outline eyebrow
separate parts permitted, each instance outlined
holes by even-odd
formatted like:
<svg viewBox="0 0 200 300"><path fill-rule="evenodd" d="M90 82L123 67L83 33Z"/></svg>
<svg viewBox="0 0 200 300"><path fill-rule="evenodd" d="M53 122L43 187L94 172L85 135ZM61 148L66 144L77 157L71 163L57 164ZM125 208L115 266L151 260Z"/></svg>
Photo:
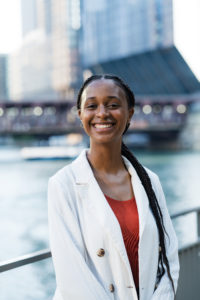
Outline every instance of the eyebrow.
<svg viewBox="0 0 200 300"><path fill-rule="evenodd" d="M108 99L116 99L120 101L120 99L116 96L107 96ZM92 100L96 99L96 97L89 97L85 100Z"/></svg>

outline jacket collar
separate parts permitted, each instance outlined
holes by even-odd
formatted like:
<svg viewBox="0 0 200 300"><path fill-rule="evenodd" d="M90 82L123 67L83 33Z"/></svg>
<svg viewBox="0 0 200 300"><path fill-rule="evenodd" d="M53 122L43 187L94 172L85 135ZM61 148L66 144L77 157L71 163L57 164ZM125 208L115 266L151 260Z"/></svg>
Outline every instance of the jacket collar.
<svg viewBox="0 0 200 300"><path fill-rule="evenodd" d="M87 151L90 149L84 149L77 158L73 161L71 165L74 173L75 179L76 184L81 185L85 185L89 183L91 178L93 178L94 177L93 172L87 158Z"/></svg>
<svg viewBox="0 0 200 300"><path fill-rule="evenodd" d="M76 160L73 161L71 165L78 191L83 201L89 201L89 205L93 212L97 217L104 230L108 232L118 250L126 265L130 273L130 267L119 224L112 210L107 202L105 197L98 184L93 174L93 172L87 158L87 150L89 149L84 149L81 153ZM138 176L137 173L131 163L124 156L123 158L124 162L131 177L132 184L135 196L139 217L139 231L140 241L144 230L147 215L149 207L149 202L146 193ZM130 274L131 278L132 278L131 272Z"/></svg>
<svg viewBox="0 0 200 300"><path fill-rule="evenodd" d="M75 176L75 180L77 185L87 185L91 187L91 188L94 187L95 189L101 197L101 202L96 201L97 205L98 205L102 202L106 202L105 198L93 174L93 172L87 158L87 153L88 149L84 149L78 157L72 162L72 166L73 172ZM141 237L144 229L146 217L149 207L149 202L146 193L138 175L136 171L128 159L123 156L122 156L125 164L130 175L137 205L138 212L139 216L140 234L140 239Z"/></svg>

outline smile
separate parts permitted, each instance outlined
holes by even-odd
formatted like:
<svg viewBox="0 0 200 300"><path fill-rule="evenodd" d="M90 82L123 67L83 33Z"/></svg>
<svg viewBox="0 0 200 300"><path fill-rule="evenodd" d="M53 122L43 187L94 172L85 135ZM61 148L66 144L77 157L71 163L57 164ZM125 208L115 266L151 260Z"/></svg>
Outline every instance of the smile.
<svg viewBox="0 0 200 300"><path fill-rule="evenodd" d="M109 128L113 126L113 124L109 123L111 124L94 124L94 127L97 128L101 129L105 128Z"/></svg>

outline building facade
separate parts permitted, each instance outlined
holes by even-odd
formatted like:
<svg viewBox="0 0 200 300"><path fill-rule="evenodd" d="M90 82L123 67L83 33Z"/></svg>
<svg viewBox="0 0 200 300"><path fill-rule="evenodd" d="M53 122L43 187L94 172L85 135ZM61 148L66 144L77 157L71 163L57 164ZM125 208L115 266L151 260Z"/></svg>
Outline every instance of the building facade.
<svg viewBox="0 0 200 300"><path fill-rule="evenodd" d="M75 91L80 85L82 77L82 72L79 47L80 41L80 28L81 24L80 15L80 0L30 0L32 1L21 0L22 12L22 19L23 43L21 48L10 56L9 63L9 88L11 98L15 100L22 99L28 99L41 98L41 100L62 99L70 99L74 98ZM18 73L18 77L14 76Z"/></svg>
<svg viewBox="0 0 200 300"><path fill-rule="evenodd" d="M53 85L54 89L58 92L60 98L64 98L73 99L75 91L80 84L82 77L80 54L79 48L80 40L80 28L81 24L80 15L80 0L52 0L52 48L53 54L52 58L53 66L53 71L52 75Z"/></svg>
<svg viewBox="0 0 200 300"><path fill-rule="evenodd" d="M39 99L44 100L49 100L56 99L57 95L52 86L52 50L51 27L51 0L35 0L27 1L21 0L22 16L22 20L23 42L21 48L16 52L11 54L9 58L9 92L11 100L18 100L22 99L29 100Z"/></svg>
<svg viewBox="0 0 200 300"><path fill-rule="evenodd" d="M123 0L112 0L108 1L104 0L95 1L91 0L84 0L82 3L82 39L81 52L84 66L89 66L101 62L105 62L110 60L144 52L159 48L171 46L173 43L173 31L172 8L172 0Z"/></svg>
<svg viewBox="0 0 200 300"><path fill-rule="evenodd" d="M52 31L52 0L36 0L37 14L37 28L39 28L43 30L47 36L51 35Z"/></svg>
<svg viewBox="0 0 200 300"><path fill-rule="evenodd" d="M22 33L23 37L24 37L37 28L37 8L36 1L38 0L21 0L21 13L22 29Z"/></svg>
<svg viewBox="0 0 200 300"><path fill-rule="evenodd" d="M7 77L7 61L8 59L6 55L0 55L0 101L3 100L5 100L4 101L8 99L8 94Z"/></svg>
<svg viewBox="0 0 200 300"><path fill-rule="evenodd" d="M92 73L114 73L120 75L127 81L134 82L134 89L138 94L153 93L172 93L182 91L190 92L199 88L188 67L182 63L182 59L174 47L173 34L173 21L172 0L93 0L21 0L22 6L22 19L24 40L21 49L10 58L10 78L14 79L10 86L10 94L13 99L29 99L38 98L50 100L63 99L73 100L82 81Z"/></svg>
<svg viewBox="0 0 200 300"><path fill-rule="evenodd" d="M108 1L104 0L97 1L89 0L84 0L81 7L82 27L81 45L80 49L84 71L85 78L90 74L109 73L116 74L126 81L132 89L137 95L180 94L188 94L200 91L200 84L183 58L177 49L174 44L173 29L173 11L172 0L112 0Z"/></svg>

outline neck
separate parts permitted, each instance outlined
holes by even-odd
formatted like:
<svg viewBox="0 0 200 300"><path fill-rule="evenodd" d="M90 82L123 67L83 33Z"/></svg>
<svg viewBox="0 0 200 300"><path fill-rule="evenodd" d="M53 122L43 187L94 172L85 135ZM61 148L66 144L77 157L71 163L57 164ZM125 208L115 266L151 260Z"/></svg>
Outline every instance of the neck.
<svg viewBox="0 0 200 300"><path fill-rule="evenodd" d="M117 173L119 170L124 169L124 165L123 160L121 156L121 140L119 143L105 144L96 144L90 143L90 148L87 155L89 161L93 169L94 170L98 172Z"/></svg>

